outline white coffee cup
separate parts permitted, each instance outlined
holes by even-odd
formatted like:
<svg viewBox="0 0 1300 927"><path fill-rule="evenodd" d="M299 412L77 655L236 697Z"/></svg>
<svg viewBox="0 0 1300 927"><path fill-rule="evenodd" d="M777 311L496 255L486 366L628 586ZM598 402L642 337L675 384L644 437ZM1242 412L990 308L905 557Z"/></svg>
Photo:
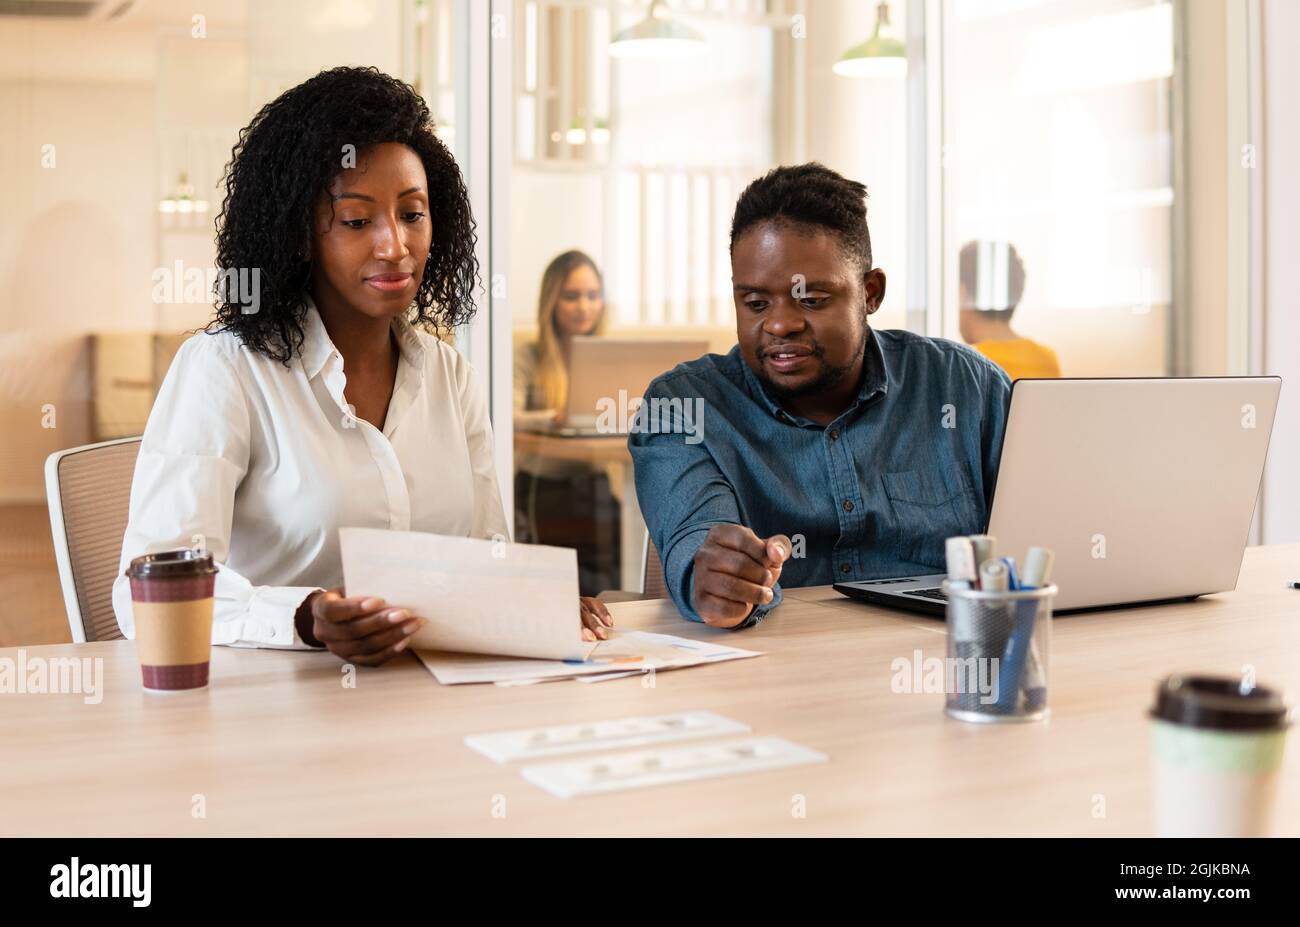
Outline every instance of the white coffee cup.
<svg viewBox="0 0 1300 927"><path fill-rule="evenodd" d="M1227 837L1266 836L1269 832L1289 720L1288 705L1279 693L1257 686L1245 686L1237 679L1199 676L1172 676L1160 683L1152 717L1152 778L1157 836L1167 837Z"/></svg>

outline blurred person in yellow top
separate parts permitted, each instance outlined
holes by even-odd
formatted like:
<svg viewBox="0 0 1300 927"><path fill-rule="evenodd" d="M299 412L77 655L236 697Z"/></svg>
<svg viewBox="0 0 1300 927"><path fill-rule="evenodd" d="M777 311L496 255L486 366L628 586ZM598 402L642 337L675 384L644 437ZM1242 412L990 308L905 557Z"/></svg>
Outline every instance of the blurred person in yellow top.
<svg viewBox="0 0 1300 927"><path fill-rule="evenodd" d="M1020 336L1011 327L1011 319L1022 296L1025 280L1024 265L1014 246L1006 242L970 241L961 248L959 259L960 294L959 328L963 340L1004 369L1012 380L1023 378L1055 378L1061 375L1057 356L1051 348Z"/></svg>

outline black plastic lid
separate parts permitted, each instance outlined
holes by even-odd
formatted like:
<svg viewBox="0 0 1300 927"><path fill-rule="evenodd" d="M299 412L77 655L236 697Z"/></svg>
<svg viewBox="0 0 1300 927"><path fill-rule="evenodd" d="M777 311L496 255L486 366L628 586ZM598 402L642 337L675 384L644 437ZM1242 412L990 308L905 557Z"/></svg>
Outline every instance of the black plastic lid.
<svg viewBox="0 0 1300 927"><path fill-rule="evenodd" d="M134 558L126 572L128 576L135 578L175 578L200 576L216 573L217 569L210 553L189 548L183 548L144 555Z"/></svg>
<svg viewBox="0 0 1300 927"><path fill-rule="evenodd" d="M1190 727L1231 731L1279 730L1288 727L1288 706L1281 694L1262 687L1245 687L1239 679L1203 676L1170 676L1158 686L1156 702L1150 713L1153 718Z"/></svg>

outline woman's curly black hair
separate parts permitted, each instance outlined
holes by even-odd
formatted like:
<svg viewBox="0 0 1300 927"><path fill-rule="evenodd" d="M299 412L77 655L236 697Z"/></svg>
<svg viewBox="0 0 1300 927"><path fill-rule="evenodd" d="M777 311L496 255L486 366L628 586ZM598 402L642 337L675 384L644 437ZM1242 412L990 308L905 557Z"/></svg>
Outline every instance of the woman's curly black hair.
<svg viewBox="0 0 1300 927"><path fill-rule="evenodd" d="M410 321L445 334L474 316L473 294L480 278L475 253L475 227L464 182L452 155L437 137L427 104L412 87L373 68L339 67L322 72L267 103L241 132L224 175L225 194L217 222L217 266L226 274L259 270L257 311L248 312L235 287L217 285L216 316L206 330L233 331L247 347L287 365L304 341L305 296L311 280L311 221L318 199L343 168L346 154L373 144L393 142L407 145L419 155L426 173L432 241Z"/></svg>

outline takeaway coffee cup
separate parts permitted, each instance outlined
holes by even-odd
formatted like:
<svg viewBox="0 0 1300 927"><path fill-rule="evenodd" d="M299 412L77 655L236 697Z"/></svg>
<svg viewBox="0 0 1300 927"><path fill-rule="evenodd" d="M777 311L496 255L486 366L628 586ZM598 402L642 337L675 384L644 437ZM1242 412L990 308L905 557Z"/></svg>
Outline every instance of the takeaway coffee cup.
<svg viewBox="0 0 1300 927"><path fill-rule="evenodd" d="M141 665L144 688L148 691L169 692L206 687L208 683L216 568L210 554L190 549L180 549L141 556L132 560L126 574L130 579L137 650Z"/></svg>
<svg viewBox="0 0 1300 927"><path fill-rule="evenodd" d="M1159 685L1152 717L1153 784L1157 836L1227 837L1267 835L1279 776L1289 715L1287 703L1279 693L1234 679L1199 676L1170 676Z"/></svg>

